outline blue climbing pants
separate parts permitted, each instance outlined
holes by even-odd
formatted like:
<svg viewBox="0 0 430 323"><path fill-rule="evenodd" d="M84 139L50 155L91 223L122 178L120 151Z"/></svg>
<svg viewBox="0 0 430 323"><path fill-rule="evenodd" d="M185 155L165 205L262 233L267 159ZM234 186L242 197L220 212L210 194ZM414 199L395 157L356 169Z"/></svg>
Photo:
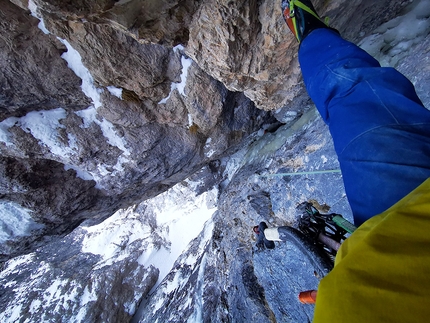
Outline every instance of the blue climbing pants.
<svg viewBox="0 0 430 323"><path fill-rule="evenodd" d="M307 90L323 119L329 127L342 172L346 193L353 212L355 223L359 225L369 218L386 210L417 187L430 176L430 111L425 108L417 96L414 88L410 81L395 69L381 67L375 59L355 45L343 39L334 31L327 29L316 29L303 40L299 52L299 60Z"/></svg>

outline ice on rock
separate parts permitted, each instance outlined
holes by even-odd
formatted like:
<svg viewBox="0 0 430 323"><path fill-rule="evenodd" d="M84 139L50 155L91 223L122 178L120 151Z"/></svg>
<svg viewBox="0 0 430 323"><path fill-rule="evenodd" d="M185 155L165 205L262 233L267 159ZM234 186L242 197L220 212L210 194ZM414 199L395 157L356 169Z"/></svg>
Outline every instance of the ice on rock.
<svg viewBox="0 0 430 323"><path fill-rule="evenodd" d="M90 173L78 166L71 164L70 158L64 158L65 169L75 169L78 177L87 180L95 180L97 183L97 188L103 188L101 183L104 176L108 175L113 176L124 170L122 166L130 161L125 157L131 155L126 146L125 140L116 133L114 125L104 118L97 118L97 109L102 106L100 95L103 91L94 85L94 80L89 70L83 65L81 56L66 39L62 39L57 37L57 39L65 45L68 50L60 56L67 62L69 68L82 80L81 89L87 97L91 98L93 105L86 109L75 113L82 118L84 124L82 128L87 128L93 123L97 124L101 129L109 144L117 147L124 152L117 160L117 164L113 166L114 172L97 172ZM43 114L42 115L43 122L38 125L31 120L21 118L21 123L25 122L28 123L33 122L32 127L23 127L24 130L29 129L33 135L44 144L49 147L52 153L64 157L69 157L74 153L73 149L66 147L60 143L52 130L52 121L45 130L44 128L47 124L46 119ZM13 145L8 129L15 124L16 119L11 119L0 123L0 141L4 142L7 146ZM43 20L34 1L30 0L28 6L33 16L40 20L39 27L44 33L49 34L49 31L45 27ZM122 95L122 89L112 86L108 86L107 91L121 99ZM69 143L70 147L76 146L73 137L69 137ZM99 165L98 170L105 170L110 167L106 165ZM63 109L57 109L53 112L67 114ZM36 112L40 113L48 114L48 112ZM61 115L57 119L66 117ZM38 115L31 115L32 118ZM57 127L64 127L58 124Z"/></svg>
<svg viewBox="0 0 430 323"><path fill-rule="evenodd" d="M186 96L185 92L185 88L188 74L188 70L192 63L192 59L186 57L186 56L182 55L181 57L182 71L180 76L181 80L179 83L172 82L171 84L171 88L170 92L167 97L158 102L158 104L166 104L174 90L178 90L178 91L182 96ZM179 45L173 48L173 49L175 53L179 50L183 51L183 49L184 49L182 45Z"/></svg>
<svg viewBox="0 0 430 323"><path fill-rule="evenodd" d="M22 117L21 118L11 117L5 120L0 123L0 141L4 142L7 146L13 146L13 140L9 129L14 126L18 126L38 140L40 144L47 147L52 154L59 156L67 160L69 156L73 154L73 137L68 137L69 141L69 145L64 145L59 138L58 129L66 127L59 122L67 117L67 112L61 108L56 109L45 111L33 111Z"/></svg>
<svg viewBox="0 0 430 323"><path fill-rule="evenodd" d="M359 43L360 47L365 50L379 61L382 66L389 66L396 67L398 62L409 54L417 44L421 43L426 36L430 33L430 0L416 0L405 8L403 15L397 17L377 28L372 35L368 36Z"/></svg>
<svg viewBox="0 0 430 323"><path fill-rule="evenodd" d="M50 33L47 29L42 18L40 16L37 10L37 6L33 0L29 0L28 4L28 8L30 11L32 16L40 20L39 21L38 28L43 31L42 32L46 34L50 34Z"/></svg>
<svg viewBox="0 0 430 323"><path fill-rule="evenodd" d="M118 88L113 86L108 86L107 89L111 94L122 100L122 94L123 90L122 88Z"/></svg>
<svg viewBox="0 0 430 323"><path fill-rule="evenodd" d="M3 243L9 240L13 240L17 237L23 236L27 236L31 235L32 230L42 229L44 226L35 222L30 215L31 211L22 207L22 206L16 203L7 201L0 201L0 228L3 230L0 230L0 243Z"/></svg>

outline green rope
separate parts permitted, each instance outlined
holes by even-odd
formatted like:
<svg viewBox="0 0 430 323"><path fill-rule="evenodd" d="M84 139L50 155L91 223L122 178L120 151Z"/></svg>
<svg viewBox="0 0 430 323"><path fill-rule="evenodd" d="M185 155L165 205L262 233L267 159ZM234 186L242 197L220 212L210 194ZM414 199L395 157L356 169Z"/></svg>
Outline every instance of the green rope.
<svg viewBox="0 0 430 323"><path fill-rule="evenodd" d="M356 227L346 219L339 215L335 215L332 220L340 227L347 231L348 233L352 234L356 229Z"/></svg>
<svg viewBox="0 0 430 323"><path fill-rule="evenodd" d="M332 173L339 173L342 171L339 169L335 169L333 170L324 170L316 171L300 172L282 173L271 174L259 175L262 177L273 177L282 176L280 177L286 176L290 176L309 175L317 174Z"/></svg>

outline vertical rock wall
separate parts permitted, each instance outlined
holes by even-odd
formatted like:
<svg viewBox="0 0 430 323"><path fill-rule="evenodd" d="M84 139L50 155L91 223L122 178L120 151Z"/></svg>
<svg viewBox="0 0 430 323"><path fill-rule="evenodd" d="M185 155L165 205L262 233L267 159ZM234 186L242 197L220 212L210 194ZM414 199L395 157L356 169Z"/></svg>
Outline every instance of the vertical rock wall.
<svg viewBox="0 0 430 323"><path fill-rule="evenodd" d="M272 114L262 111L282 108L276 112L281 121L301 114L309 103L304 92L297 61L297 44L287 30L280 13L279 4L271 1L156 1L148 0L112 1L15 0L11 2L3 0L0 12L0 64L2 71L0 78L0 136L1 206L4 211L1 221L5 234L0 250L2 260L43 245L51 236L64 235L86 219L101 221L119 208L128 206L154 196L185 178L204 165L226 154L251 133L270 120ZM372 28L396 15L404 5L406 1L385 1L376 3L363 0L347 6L341 1L314 2L320 12L331 17L335 27L352 39L365 36ZM16 220L24 214L29 223L25 230L20 230Z"/></svg>
<svg viewBox="0 0 430 323"><path fill-rule="evenodd" d="M37 230L18 232L6 218L15 217L10 211L2 221L8 233L1 251L3 259L35 248L44 242L39 238L66 234L85 219L104 219L119 208L129 206L156 195L182 180L207 163L219 157L270 118L269 114L257 109L252 101L239 92L230 92L224 85L207 74L184 53L183 46L171 47L179 43L186 45L188 35L183 28L190 22L197 3L165 4L160 6L150 1L133 1L115 5L113 1L80 3L67 3L59 1L16 2L20 7L5 0L1 10L2 18L1 63L5 73L1 76L2 92L0 113L2 182L2 201L26 207L32 219L39 225ZM157 15L150 10L161 10L160 23L152 21ZM44 33L37 19L33 16L39 17L50 34ZM164 37L157 40L152 37Z"/></svg>
<svg viewBox="0 0 430 323"><path fill-rule="evenodd" d="M146 316L134 319L148 322L176 320L228 321L309 321L313 310L296 304L296 295L300 288L312 288L319 277L304 271L303 258L297 250L279 248L268 254L253 249L251 226L263 219L272 225L295 224L295 205L311 196L334 207L332 211L349 214L339 175L328 175L320 180L282 177L267 179L258 174L337 166L329 135L321 120L309 119L309 100L304 92L297 61L297 45L280 16L279 3L271 1L164 1L142 0L120 1L80 1L38 0L34 2L1 0L0 13L0 85L0 181L1 261L38 248L36 253L16 258L2 273L3 317L13 318L18 313L27 319L57 321L65 317L87 322L128 320L142 297L153 287L159 274L156 268L139 266L136 261L143 250L162 245L157 234L130 239L128 235L109 245L115 250L114 264L83 249L83 236L92 235L81 228L62 239L55 238L70 232L83 221L93 225L111 215L116 209L134 204L158 194L208 164L211 172L204 181L209 186L222 180L219 209L200 237L192 243L154 294L141 303ZM360 1L352 3L341 1L315 1L316 6L346 37L355 41L368 35L374 28L396 16L409 1ZM279 128L276 135L269 132L253 143L247 135L274 120L266 110L273 110L279 120L288 121L300 116L300 126ZM144 209L133 219L119 217L112 227L134 222L132 233L143 223L153 234L155 219ZM401 62L400 67L418 82L426 78L425 69L410 63L412 56ZM230 158L239 171L221 174L226 166L218 160L232 153L245 142L249 147ZM427 39L417 49L420 58L426 59ZM41 18L50 34L43 34L39 21L34 16ZM21 303L11 305L18 297Z"/></svg>

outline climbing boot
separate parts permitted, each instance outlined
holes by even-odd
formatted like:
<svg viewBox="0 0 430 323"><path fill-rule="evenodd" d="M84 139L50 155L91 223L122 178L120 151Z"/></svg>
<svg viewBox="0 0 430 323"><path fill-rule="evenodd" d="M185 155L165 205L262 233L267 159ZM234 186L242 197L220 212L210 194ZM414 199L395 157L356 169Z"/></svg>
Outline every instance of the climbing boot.
<svg viewBox="0 0 430 323"><path fill-rule="evenodd" d="M315 10L312 4L309 0L282 0L281 5L283 16L289 28L296 38L299 43L312 31L319 28L329 28L321 19Z"/></svg>

